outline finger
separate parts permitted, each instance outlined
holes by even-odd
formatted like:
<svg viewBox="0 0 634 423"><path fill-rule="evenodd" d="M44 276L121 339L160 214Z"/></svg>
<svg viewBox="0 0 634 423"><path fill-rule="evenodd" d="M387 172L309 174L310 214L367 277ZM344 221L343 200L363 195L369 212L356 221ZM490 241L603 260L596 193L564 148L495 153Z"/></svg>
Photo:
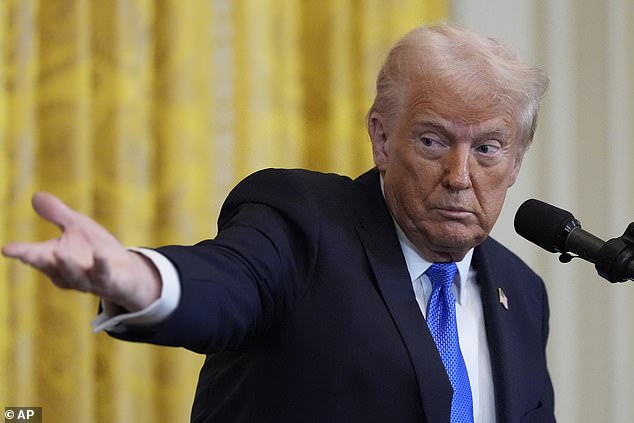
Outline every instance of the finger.
<svg viewBox="0 0 634 423"><path fill-rule="evenodd" d="M76 218L77 213L55 196L46 192L38 192L33 195L32 202L33 207L37 214L46 220L55 224L63 229L65 227Z"/></svg>
<svg viewBox="0 0 634 423"><path fill-rule="evenodd" d="M20 258L28 248L28 243L13 242L5 245L2 248L2 255L6 257L15 258Z"/></svg>
<svg viewBox="0 0 634 423"><path fill-rule="evenodd" d="M2 250L3 255L8 257L15 258L41 272L45 275L56 285L62 288L66 288L65 284L59 273L57 261L50 250L50 245L42 245L45 244L55 244L54 240L41 243L15 243L7 244Z"/></svg>
<svg viewBox="0 0 634 423"><path fill-rule="evenodd" d="M5 245L2 249L2 254L7 257L18 259L37 268L43 267L49 265L54 261L53 252L59 240L52 239L47 241L36 243L15 242Z"/></svg>
<svg viewBox="0 0 634 423"><path fill-rule="evenodd" d="M115 237L103 227L87 216L75 210L68 206L57 197L47 192L39 192L33 195L32 203L35 210L41 217L48 221L57 225L61 229L65 232L72 226L78 229L75 233L81 233L82 237L90 243L94 245L98 245L102 246L119 244Z"/></svg>

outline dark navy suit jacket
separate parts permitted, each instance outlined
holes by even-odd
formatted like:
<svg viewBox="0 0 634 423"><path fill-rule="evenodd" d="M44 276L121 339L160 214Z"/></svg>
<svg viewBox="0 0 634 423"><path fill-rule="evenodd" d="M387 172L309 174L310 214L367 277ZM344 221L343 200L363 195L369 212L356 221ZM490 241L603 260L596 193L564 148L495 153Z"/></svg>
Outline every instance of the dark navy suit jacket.
<svg viewBox="0 0 634 423"><path fill-rule="evenodd" d="M340 176L299 170L264 170L248 177L232 191L221 210L218 237L189 247L169 246L158 249L174 263L181 277L182 293L178 309L165 321L152 329L130 330L114 336L129 340L184 347L207 355L200 377L192 412L193 422L314 422L325 423L348 422L449 422L452 390L438 353L419 309L392 220L381 194L378 171L372 170L355 180ZM472 262L481 289L494 383L497 418L500 423L553 421L553 391L546 365L545 349L548 333L548 302L543 282L518 258L491 238L475 249ZM499 303L498 288L502 288L508 299L508 310Z"/></svg>

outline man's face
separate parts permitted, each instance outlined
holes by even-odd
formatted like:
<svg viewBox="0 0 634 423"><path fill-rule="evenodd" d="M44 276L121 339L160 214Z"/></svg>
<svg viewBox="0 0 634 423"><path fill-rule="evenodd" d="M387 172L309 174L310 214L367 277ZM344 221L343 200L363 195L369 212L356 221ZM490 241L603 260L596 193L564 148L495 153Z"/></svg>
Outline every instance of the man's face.
<svg viewBox="0 0 634 423"><path fill-rule="evenodd" d="M429 90L423 90L425 98L411 96L400 115L391 120L374 112L370 119L370 129L375 164L383 176L385 199L394 218L409 239L426 259L432 261L460 261L469 249L479 244L487 237L499 215L508 189L515 182L521 163L516 126L509 111L498 107L491 109L462 105L449 98L430 95Z"/></svg>

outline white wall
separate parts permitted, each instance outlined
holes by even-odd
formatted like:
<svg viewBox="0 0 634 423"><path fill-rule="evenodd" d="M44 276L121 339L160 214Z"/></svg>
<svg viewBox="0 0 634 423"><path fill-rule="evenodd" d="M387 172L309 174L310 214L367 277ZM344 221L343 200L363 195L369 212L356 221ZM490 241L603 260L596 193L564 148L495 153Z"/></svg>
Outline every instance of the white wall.
<svg viewBox="0 0 634 423"><path fill-rule="evenodd" d="M592 264L578 260L568 264L559 263L556 255L548 253L522 239L514 233L512 222L517 207L527 198L539 198L573 212L585 229L604 239L620 236L634 216L634 2L629 0L453 0L451 21L502 39L524 57L543 66L551 77L550 88L541 111L538 133L525 161L519 183L510 191L504 212L492 234L524 258L546 281L551 301L551 333L548 350L550 371L555 385L557 419L562 422L634 422L634 282L612 284L598 276Z"/></svg>

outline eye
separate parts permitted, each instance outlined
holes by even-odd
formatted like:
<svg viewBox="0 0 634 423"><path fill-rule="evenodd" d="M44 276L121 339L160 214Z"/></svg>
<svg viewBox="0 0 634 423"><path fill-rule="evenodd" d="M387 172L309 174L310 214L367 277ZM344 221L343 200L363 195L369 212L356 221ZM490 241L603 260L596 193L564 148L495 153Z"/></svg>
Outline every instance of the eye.
<svg viewBox="0 0 634 423"><path fill-rule="evenodd" d="M431 159L439 157L443 155L446 151L448 147L447 142L439 135L429 131L426 131L417 136L417 140L419 148L419 150L424 157Z"/></svg>
<svg viewBox="0 0 634 423"><path fill-rule="evenodd" d="M422 138L421 136L421 143L425 146L429 147L433 145L436 141L431 138L423 136Z"/></svg>
<svg viewBox="0 0 634 423"><path fill-rule="evenodd" d="M419 137L421 144L425 147L438 147L442 146L442 142L436 137L428 135L423 135Z"/></svg>
<svg viewBox="0 0 634 423"><path fill-rule="evenodd" d="M499 145L493 144L483 144L476 147L475 150L479 153L487 155L493 155L500 151L501 147Z"/></svg>

